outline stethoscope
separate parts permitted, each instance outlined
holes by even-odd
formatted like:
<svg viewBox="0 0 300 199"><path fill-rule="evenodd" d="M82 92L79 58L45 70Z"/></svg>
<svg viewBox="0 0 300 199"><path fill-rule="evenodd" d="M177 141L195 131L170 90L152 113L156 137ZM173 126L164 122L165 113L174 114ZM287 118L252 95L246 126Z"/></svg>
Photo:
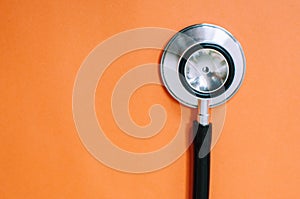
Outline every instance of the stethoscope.
<svg viewBox="0 0 300 199"><path fill-rule="evenodd" d="M212 133L212 125L209 120L209 108L215 107L224 103L234 95L240 87L244 77L246 64L244 54L240 44L228 31L218 26L209 24L197 24L185 28L173 36L164 49L161 60L161 76L164 84L171 95L182 104L192 108L199 108L198 118L194 123L194 131L196 134L193 143L194 152L193 175L193 199L209 199L210 170L210 152Z"/></svg>

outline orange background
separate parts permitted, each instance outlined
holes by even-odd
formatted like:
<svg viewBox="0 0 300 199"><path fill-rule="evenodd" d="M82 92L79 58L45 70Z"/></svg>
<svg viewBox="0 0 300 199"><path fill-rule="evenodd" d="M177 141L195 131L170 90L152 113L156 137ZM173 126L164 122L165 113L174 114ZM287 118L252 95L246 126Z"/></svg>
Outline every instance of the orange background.
<svg viewBox="0 0 300 199"><path fill-rule="evenodd" d="M294 199L299 198L300 172L299 124L300 98L300 71L299 62L300 28L299 1L294 0L276 1L178 1L85 1L81 0L41 1L4 1L0 1L0 60L1 66L0 89L1 93L0 138L0 198L88 198L119 199L139 198L184 199L189 197L189 157L187 153L171 165L161 170L145 174L132 174L119 172L105 166L92 157L83 146L76 131L72 116L72 91L77 71L85 58L96 45L113 35L125 30L139 27L154 26L179 30L191 24L207 22L222 26L234 34L243 46L247 61L247 70L245 80L240 91L227 105L227 116L222 135L212 153L211 199ZM157 94L147 94L143 91L137 92L132 101L138 100L132 111L139 123L148 123L140 98L156 101L167 101L168 110L179 105L162 89L149 86L150 91ZM159 52L148 51L134 55L135 62L131 63L129 58L120 61L131 66L149 61L159 61ZM162 142L172 138L172 133L153 141L153 146L145 147L161 147ZM177 121L178 114L168 114L168 121ZM118 132L111 132L110 136L116 140ZM101 103L96 109L101 109Z"/></svg>

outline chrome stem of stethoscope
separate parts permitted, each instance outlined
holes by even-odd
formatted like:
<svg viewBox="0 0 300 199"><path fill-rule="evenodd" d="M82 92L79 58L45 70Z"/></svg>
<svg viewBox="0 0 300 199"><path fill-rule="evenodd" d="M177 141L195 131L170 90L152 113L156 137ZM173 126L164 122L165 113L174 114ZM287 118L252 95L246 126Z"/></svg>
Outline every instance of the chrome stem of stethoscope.
<svg viewBox="0 0 300 199"><path fill-rule="evenodd" d="M209 113L209 100L198 100L198 111L197 120L199 123L200 124L204 126L208 125L209 123L210 114Z"/></svg>

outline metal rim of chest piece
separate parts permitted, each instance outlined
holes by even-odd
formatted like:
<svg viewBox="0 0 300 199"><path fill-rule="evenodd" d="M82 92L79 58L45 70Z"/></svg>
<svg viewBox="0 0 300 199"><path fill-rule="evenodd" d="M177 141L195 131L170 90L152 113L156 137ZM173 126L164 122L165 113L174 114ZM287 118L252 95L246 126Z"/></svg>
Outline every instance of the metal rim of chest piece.
<svg viewBox="0 0 300 199"><path fill-rule="evenodd" d="M234 36L225 29L215 25L207 24L197 24L185 28L173 36L165 47L161 58L160 71L163 82L170 94L181 103L189 107L195 108L198 107L198 100L209 100L210 107L214 107L223 104L235 94L243 81L246 68L246 63L244 54L241 46Z"/></svg>

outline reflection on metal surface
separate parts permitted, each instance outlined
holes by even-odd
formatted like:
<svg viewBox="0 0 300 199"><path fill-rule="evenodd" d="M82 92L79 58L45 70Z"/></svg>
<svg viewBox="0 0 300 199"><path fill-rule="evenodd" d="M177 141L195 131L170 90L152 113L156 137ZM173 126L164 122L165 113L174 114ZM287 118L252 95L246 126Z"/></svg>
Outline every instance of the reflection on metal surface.
<svg viewBox="0 0 300 199"><path fill-rule="evenodd" d="M228 77L229 73L229 67L225 57L219 52L213 49L200 49L192 54L188 59L186 64L184 74L185 72L185 77L189 85L194 89L200 92L204 92L209 93L217 90L224 85Z"/></svg>
<svg viewBox="0 0 300 199"><path fill-rule="evenodd" d="M198 100L209 99L209 106L214 107L224 103L232 97L238 90L243 80L246 67L246 63L243 51L238 41L226 30L218 26L209 24L196 24L188 27L180 31L171 38L164 50L161 60L161 76L165 86L171 95L181 103L187 106L195 108L198 106ZM184 59L188 60L188 63L180 64ZM202 47L206 45L214 46L216 47ZM181 71L182 67L185 70ZM198 45L200 48L196 49Z"/></svg>

